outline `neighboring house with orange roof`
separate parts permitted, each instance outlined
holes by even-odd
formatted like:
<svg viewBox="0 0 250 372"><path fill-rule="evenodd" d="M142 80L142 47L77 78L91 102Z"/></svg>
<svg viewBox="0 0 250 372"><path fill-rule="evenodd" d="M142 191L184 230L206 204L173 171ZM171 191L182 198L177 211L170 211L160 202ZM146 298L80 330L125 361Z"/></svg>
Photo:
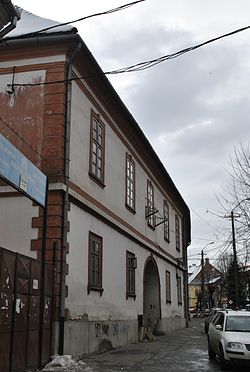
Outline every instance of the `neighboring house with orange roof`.
<svg viewBox="0 0 250 372"><path fill-rule="evenodd" d="M204 275L204 286L205 304L205 308L209 308L218 307L221 301L220 294L220 285L221 273L209 262L209 258L205 258L205 262L203 267ZM197 310L201 310L202 302L201 304L202 298L202 266L201 264L195 268L192 274L188 277L189 297L189 308L196 308Z"/></svg>

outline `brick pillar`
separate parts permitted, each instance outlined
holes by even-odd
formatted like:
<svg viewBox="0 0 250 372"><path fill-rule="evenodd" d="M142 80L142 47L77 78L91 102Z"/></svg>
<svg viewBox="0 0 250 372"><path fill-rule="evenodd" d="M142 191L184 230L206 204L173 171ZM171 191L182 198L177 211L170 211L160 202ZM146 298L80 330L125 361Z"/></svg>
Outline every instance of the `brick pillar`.
<svg viewBox="0 0 250 372"><path fill-rule="evenodd" d="M47 219L46 250L45 255L46 263L54 264L54 296L55 294L54 301L54 320L58 319L58 315L60 300L60 286L61 264L62 239L63 235L63 191L50 191L48 197ZM31 250L37 250L38 254L38 260L41 256L42 240L43 209L41 207L39 210L39 217L33 217L32 222L32 228L38 228L38 239L31 241Z"/></svg>

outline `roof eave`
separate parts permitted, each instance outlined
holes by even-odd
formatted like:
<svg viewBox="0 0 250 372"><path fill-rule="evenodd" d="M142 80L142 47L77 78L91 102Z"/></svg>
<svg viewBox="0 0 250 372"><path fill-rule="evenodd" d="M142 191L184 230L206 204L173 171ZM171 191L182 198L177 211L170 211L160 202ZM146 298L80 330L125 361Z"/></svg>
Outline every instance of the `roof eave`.
<svg viewBox="0 0 250 372"><path fill-rule="evenodd" d="M0 47L20 46L45 45L56 43L69 43L70 49L78 46L80 42L84 53L89 59L94 68L97 72L98 77L102 80L116 103L117 103L129 120L128 121L132 129L136 131L139 137L141 137L146 148L160 169L177 200L185 217L185 221L184 221L186 233L186 245L190 244L190 229L191 224L190 219L190 211L188 207L174 183L172 179L148 140L142 130L117 93L92 54L78 33L76 29L72 29L71 31L65 32L37 34L33 36L30 35L27 39L25 36L9 38L0 40Z"/></svg>

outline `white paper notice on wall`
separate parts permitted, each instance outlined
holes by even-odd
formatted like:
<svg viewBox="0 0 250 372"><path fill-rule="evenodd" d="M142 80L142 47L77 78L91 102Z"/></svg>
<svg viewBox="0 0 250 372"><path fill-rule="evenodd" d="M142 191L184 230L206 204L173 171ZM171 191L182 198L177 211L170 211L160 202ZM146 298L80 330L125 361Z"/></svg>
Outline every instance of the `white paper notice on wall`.
<svg viewBox="0 0 250 372"><path fill-rule="evenodd" d="M20 182L19 186L23 191L27 192L28 188L28 181L26 177L25 179L25 177L21 175L20 178Z"/></svg>
<svg viewBox="0 0 250 372"><path fill-rule="evenodd" d="M33 279L33 289L38 290L39 286L38 284L38 280L37 279Z"/></svg>
<svg viewBox="0 0 250 372"><path fill-rule="evenodd" d="M21 310L21 299L17 298L16 301L16 313L18 313L19 314Z"/></svg>

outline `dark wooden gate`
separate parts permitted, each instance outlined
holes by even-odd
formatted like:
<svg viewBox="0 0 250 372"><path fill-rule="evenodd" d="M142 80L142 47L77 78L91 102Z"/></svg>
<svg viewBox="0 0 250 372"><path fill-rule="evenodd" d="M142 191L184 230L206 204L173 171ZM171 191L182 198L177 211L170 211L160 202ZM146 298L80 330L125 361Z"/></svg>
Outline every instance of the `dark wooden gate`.
<svg viewBox="0 0 250 372"><path fill-rule="evenodd" d="M44 312L42 325L40 326L40 309L41 300L40 296L41 284L41 264L38 260L1 248L0 249L0 372L23 371L37 367L39 364L41 344L39 336L43 335L42 348L42 362L48 361L50 355L51 335L51 320L53 272L51 265L46 265L47 277L45 287Z"/></svg>

